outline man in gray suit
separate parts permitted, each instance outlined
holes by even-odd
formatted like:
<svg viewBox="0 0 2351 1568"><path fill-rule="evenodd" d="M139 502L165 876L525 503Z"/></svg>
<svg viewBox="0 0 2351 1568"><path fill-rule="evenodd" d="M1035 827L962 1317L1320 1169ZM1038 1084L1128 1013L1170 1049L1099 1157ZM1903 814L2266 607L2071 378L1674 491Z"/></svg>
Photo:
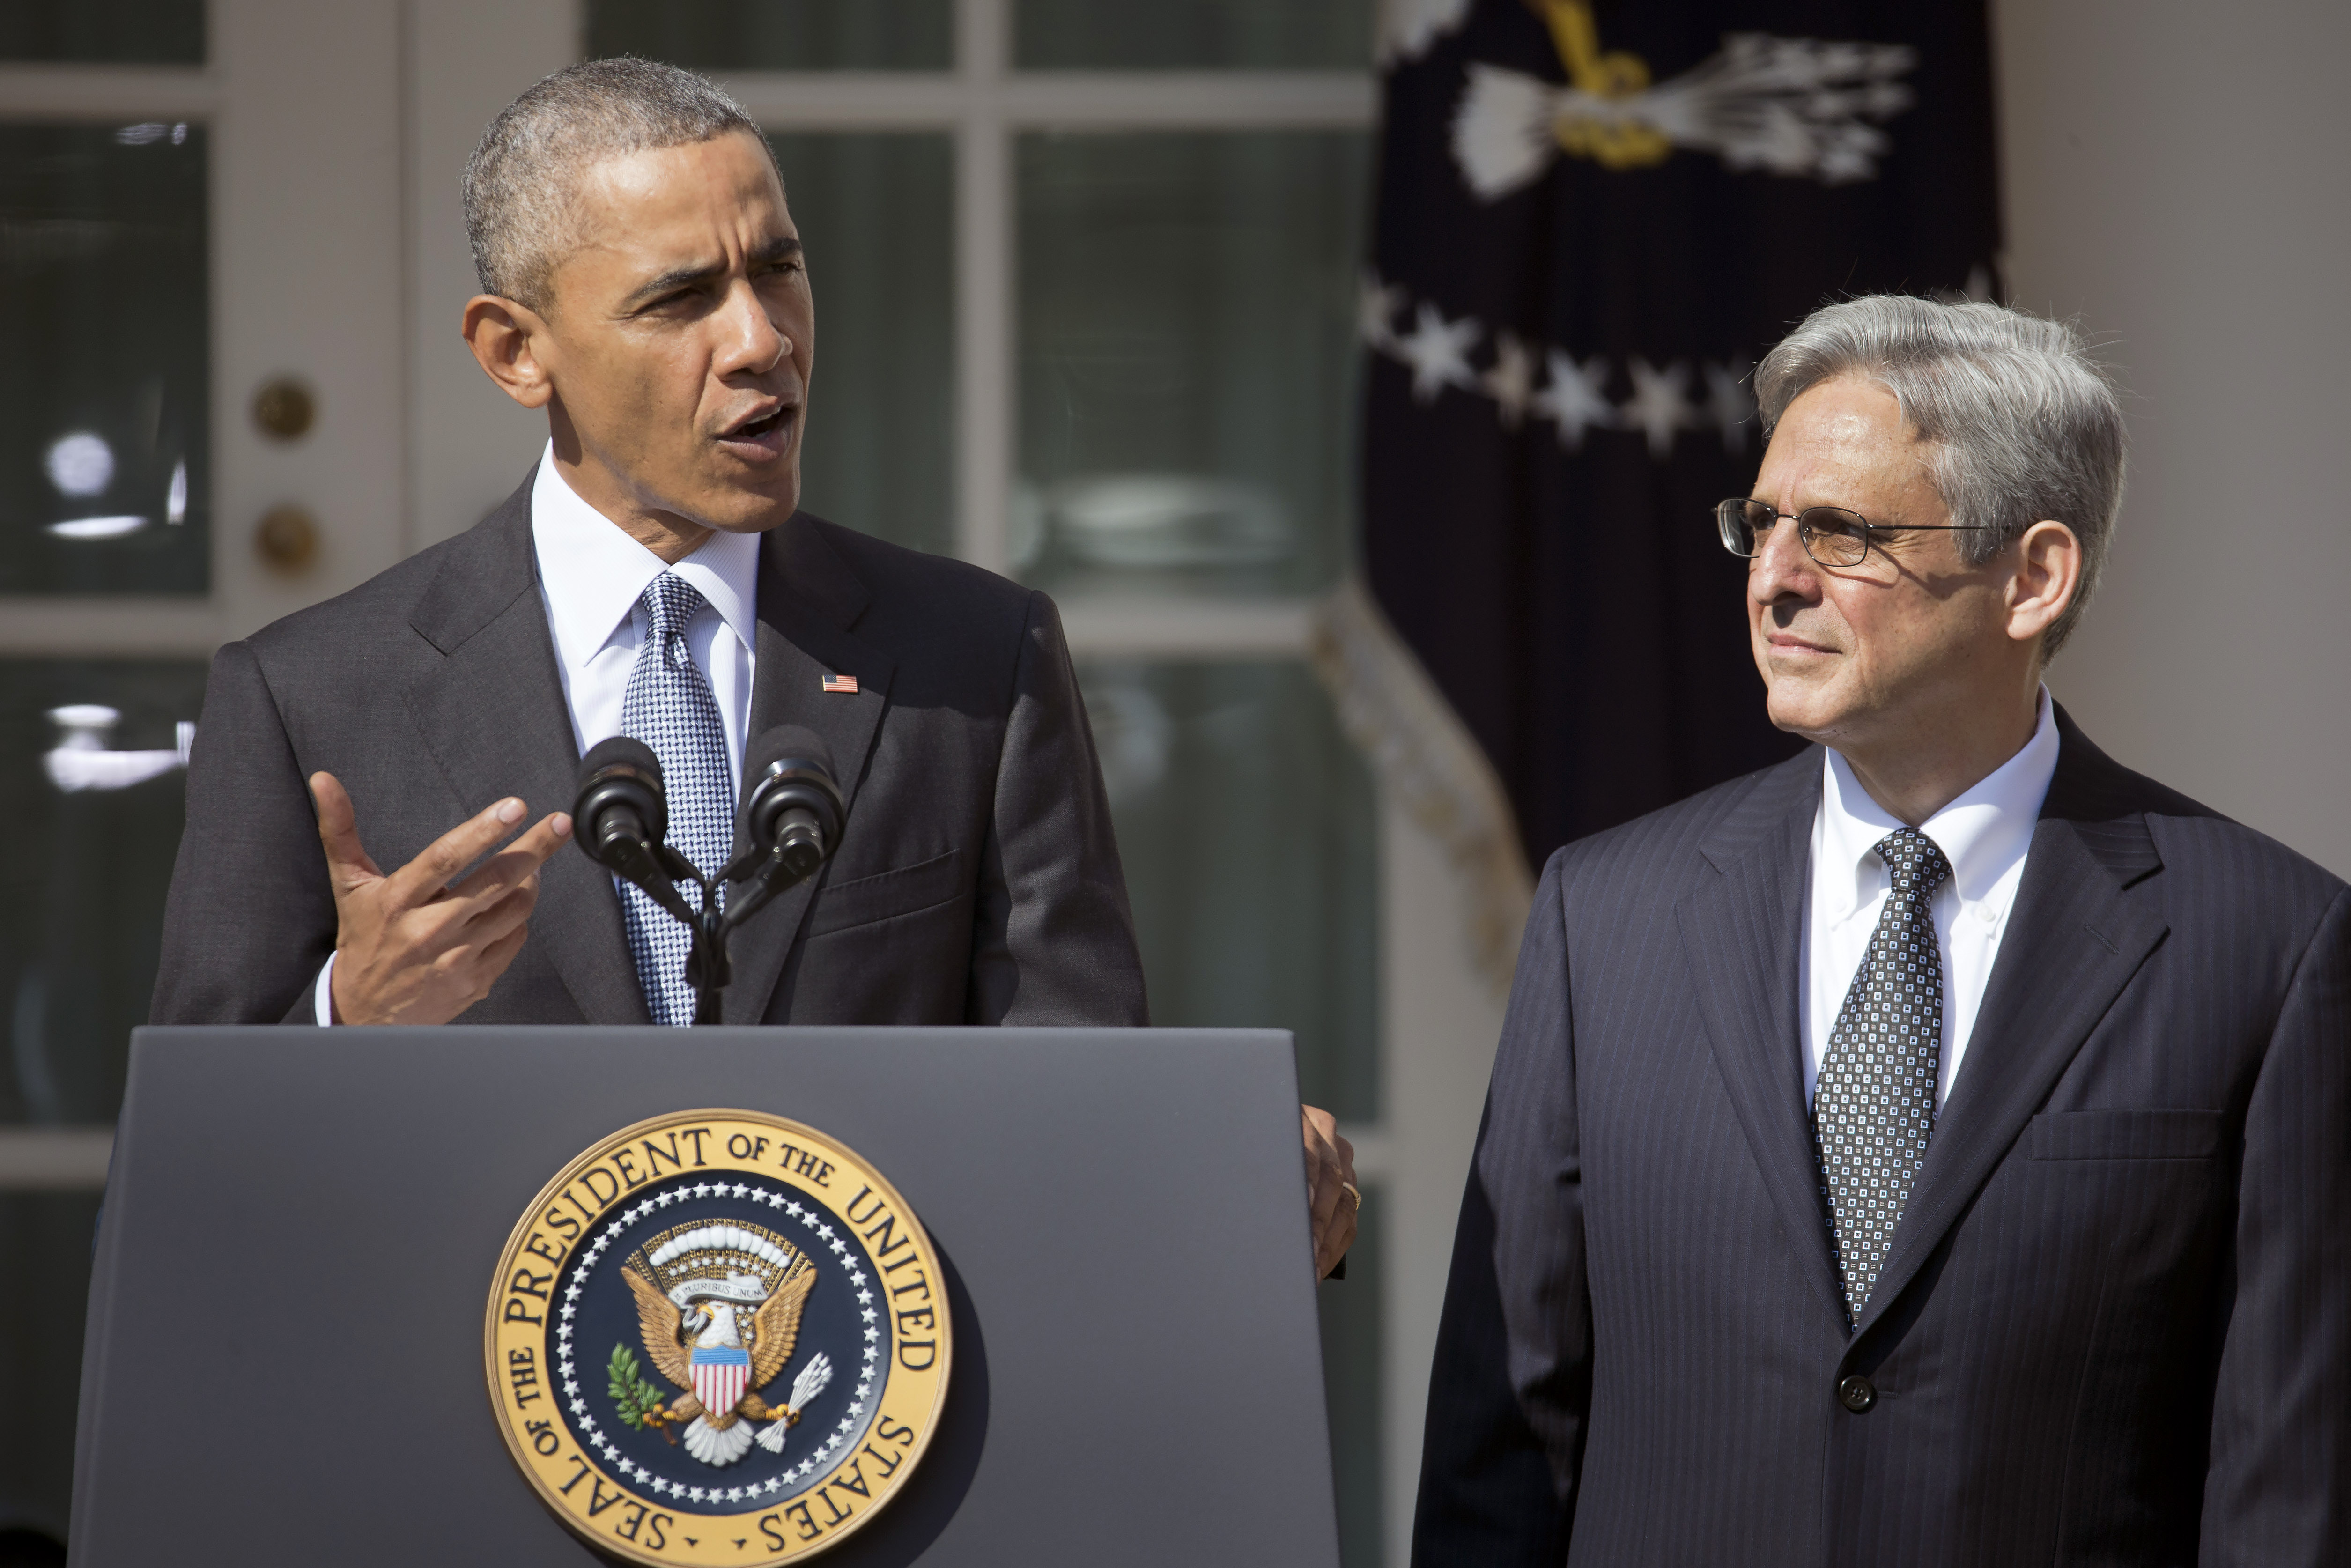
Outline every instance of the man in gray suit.
<svg viewBox="0 0 2351 1568"><path fill-rule="evenodd" d="M1545 869L1528 930L1459 1226L1428 1410L1415 1561L1435 1564L2322 1564L2351 1550L2351 890L2320 867L2106 758L2046 694L2042 670L2081 618L2121 504L2124 433L2116 398L2070 329L1997 307L1874 297L1821 309L1769 354L1755 379L1769 444L1753 493L1718 508L1723 544L1749 560L1750 632L1774 723L1820 743L1794 759L1560 851ZM2216 518L2213 549L2258 549L2258 529Z"/></svg>
<svg viewBox="0 0 2351 1568"><path fill-rule="evenodd" d="M887 545L799 511L800 436L813 359L813 309L801 243L759 128L708 82L674 68L625 58L571 67L531 89L493 123L466 171L465 212L484 292L466 306L464 331L479 363L509 397L549 414L548 453L515 495L473 530L218 653L205 697L152 1018L158 1023L690 1023L684 927L575 850L559 810L521 831L530 803L569 802L584 750L615 733L646 740L664 766L673 842L706 872L728 859L748 738L793 724L828 742L848 810L839 852L820 876L764 906L735 932L722 1014L729 1023L1143 1024L1142 971L1097 761L1055 609L1046 597L967 565ZM1349 1154L1326 1113L1302 1113L1319 1271L1337 1262L1355 1228Z"/></svg>

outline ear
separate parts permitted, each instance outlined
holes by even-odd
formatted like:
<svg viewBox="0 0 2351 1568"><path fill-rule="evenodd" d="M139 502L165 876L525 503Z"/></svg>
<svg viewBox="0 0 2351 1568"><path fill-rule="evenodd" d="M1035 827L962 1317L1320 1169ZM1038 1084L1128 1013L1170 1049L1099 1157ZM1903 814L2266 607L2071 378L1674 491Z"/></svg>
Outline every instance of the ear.
<svg viewBox="0 0 2351 1568"><path fill-rule="evenodd" d="M2073 602L2081 587L2085 561L2082 544L2070 527L2052 519L2032 523L2015 546L2016 564L2006 587L2007 635L2022 643L2041 638Z"/></svg>
<svg viewBox="0 0 2351 1568"><path fill-rule="evenodd" d="M547 359L553 343L549 324L543 317L517 301L496 296L477 295L466 303L462 320L462 331L477 362L511 399L528 408L545 408L553 395L554 388Z"/></svg>

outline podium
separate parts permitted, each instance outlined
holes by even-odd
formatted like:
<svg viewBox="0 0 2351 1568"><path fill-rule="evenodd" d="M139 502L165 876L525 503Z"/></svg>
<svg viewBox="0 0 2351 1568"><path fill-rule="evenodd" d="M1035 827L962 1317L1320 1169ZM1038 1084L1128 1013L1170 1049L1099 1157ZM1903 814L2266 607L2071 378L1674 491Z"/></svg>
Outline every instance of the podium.
<svg viewBox="0 0 2351 1568"><path fill-rule="evenodd" d="M953 1370L931 1446L888 1509L820 1556L826 1568L911 1564L1220 1563L1335 1568L1338 1555L1290 1037L1282 1031L971 1029L145 1029L136 1031L89 1300L70 1542L74 1564L584 1564L600 1559L539 1501L502 1440L484 1375L484 1321L502 1249L536 1193L583 1148L662 1113L722 1106L789 1117L847 1144L884 1174L921 1219L943 1267L954 1335Z"/></svg>

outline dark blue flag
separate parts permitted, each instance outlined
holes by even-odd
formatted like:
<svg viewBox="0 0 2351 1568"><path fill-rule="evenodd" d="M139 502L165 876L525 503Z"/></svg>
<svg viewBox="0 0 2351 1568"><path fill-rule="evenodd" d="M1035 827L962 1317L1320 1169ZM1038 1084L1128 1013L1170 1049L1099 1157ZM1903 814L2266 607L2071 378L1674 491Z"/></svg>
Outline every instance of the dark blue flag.
<svg viewBox="0 0 2351 1568"><path fill-rule="evenodd" d="M1391 5L1378 211L1361 323L1370 349L1364 477L1364 559L1371 594L1493 766L1534 865L1557 846L1791 753L1797 743L1770 727L1744 631L1744 567L1716 541L1712 504L1750 489L1761 455L1749 375L1761 352L1818 304L1874 290L1989 294L1993 285L1998 225L1988 40L1982 5L1770 0L1396 0Z"/></svg>

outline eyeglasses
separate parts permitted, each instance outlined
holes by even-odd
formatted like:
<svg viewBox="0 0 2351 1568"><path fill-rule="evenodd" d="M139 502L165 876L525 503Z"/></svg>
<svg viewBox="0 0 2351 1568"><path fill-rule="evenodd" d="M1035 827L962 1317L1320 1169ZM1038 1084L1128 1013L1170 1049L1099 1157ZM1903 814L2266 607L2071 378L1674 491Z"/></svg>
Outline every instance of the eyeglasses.
<svg viewBox="0 0 2351 1568"><path fill-rule="evenodd" d="M1847 568L1862 565L1878 535L1905 531L1980 531L1980 525L1873 525L1857 513L1834 507L1811 507L1797 514L1782 514L1767 502L1746 498L1731 498L1719 501L1715 510L1721 544L1732 555L1751 559L1780 518L1790 517L1796 523L1799 541L1810 559L1823 566Z"/></svg>

